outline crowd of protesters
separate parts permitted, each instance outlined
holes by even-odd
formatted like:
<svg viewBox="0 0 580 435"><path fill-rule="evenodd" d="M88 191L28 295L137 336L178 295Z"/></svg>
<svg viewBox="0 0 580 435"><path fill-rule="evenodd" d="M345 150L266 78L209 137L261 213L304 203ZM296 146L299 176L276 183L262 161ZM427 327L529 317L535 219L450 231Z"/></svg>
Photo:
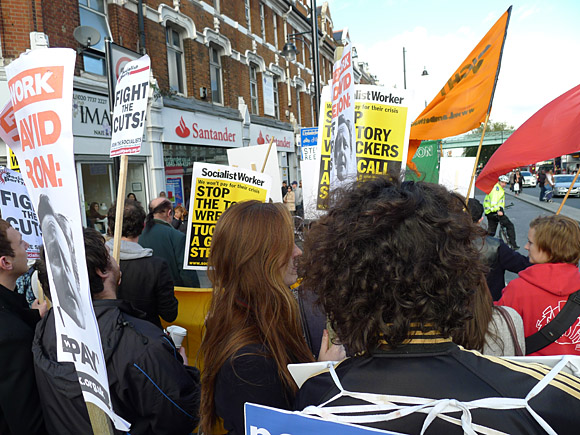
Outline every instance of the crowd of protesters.
<svg viewBox="0 0 580 435"><path fill-rule="evenodd" d="M477 201L468 201L436 184L402 181L391 175L345 185L330 194L327 213L310 226L302 250L294 244L292 214L302 212L301 183L282 186L284 204L245 201L230 206L221 216L214 230L207 272L213 288L198 360L190 363L161 328L161 320L173 322L179 309L173 286L199 287L196 275L183 270L185 209L174 209L168 199L160 196L150 202L148 213L132 197L124 202L120 264L108 253L113 244L92 228L83 231L91 294L109 374L111 401L116 412L132 424L130 434L190 434L199 423L199 433L244 433L244 403L249 402L320 416L342 415L340 420L403 433L473 433L474 428L483 433L576 433L580 419L580 379L563 373L548 376L550 367L504 359L497 356L580 354L580 225L567 216L542 216L531 221L526 246L530 256L523 256L488 234L480 224L484 207ZM0 434L90 433L90 421L72 363L57 363L54 311L36 300L31 305L15 290L17 278L29 274L25 242L15 229L0 218ZM317 361L342 361L310 378L299 389L286 365ZM46 265L42 257L34 266L44 293L51 296ZM506 288L504 270L520 273ZM114 228L116 206L108 210L108 227ZM203 367L200 378L195 364Z"/></svg>

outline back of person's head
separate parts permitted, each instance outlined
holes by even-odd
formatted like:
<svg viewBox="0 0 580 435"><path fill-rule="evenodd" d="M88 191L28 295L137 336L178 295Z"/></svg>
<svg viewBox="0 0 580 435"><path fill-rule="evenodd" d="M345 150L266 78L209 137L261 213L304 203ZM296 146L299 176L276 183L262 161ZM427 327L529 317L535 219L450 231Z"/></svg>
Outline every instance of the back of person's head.
<svg viewBox="0 0 580 435"><path fill-rule="evenodd" d="M552 215L548 216L539 216L532 220L529 225L535 231L534 235L536 247L547 254L549 263L567 263L577 265L580 260L580 226L576 221L568 217L560 215Z"/></svg>
<svg viewBox="0 0 580 435"><path fill-rule="evenodd" d="M347 188L335 190L329 203L328 213L312 226L306 237L300 271L304 286L315 290L330 319L339 339L351 353L370 352L383 340L391 347L397 347L407 339L411 330L418 327L422 330L436 329L442 336L449 337L454 330L463 328L466 320L471 316L471 302L473 293L485 270L473 241L476 237L483 237L484 231L473 223L470 215L465 213L464 199L439 185L421 182L402 182L396 177L386 176L363 182L355 182Z"/></svg>
<svg viewBox="0 0 580 435"><path fill-rule="evenodd" d="M151 201L149 205L149 212L146 217L145 224L146 222L146 228L148 229L152 228L155 224L154 220L156 216L162 216L170 210L173 210L173 207L171 203L167 198L163 197L159 197Z"/></svg>
<svg viewBox="0 0 580 435"><path fill-rule="evenodd" d="M305 342L301 328L297 301L284 283L285 272L292 255L294 240L290 214L282 203L261 203L257 201L245 201L230 206L219 218L212 237L210 254L208 260L208 275L213 285L212 301L206 321L206 332L200 349L204 364L201 410L203 431L209 434L216 419L214 396L216 376L223 364L240 349L246 345L266 343L278 368L279 376L286 387L295 391L297 388L286 366L295 358L305 361L312 360L312 355Z"/></svg>
<svg viewBox="0 0 580 435"><path fill-rule="evenodd" d="M125 200L123 214L122 237L132 238L137 237L142 233L146 216L145 211L140 202L128 199L130 200ZM113 235L116 219L116 205L113 205L108 212L107 218L110 235Z"/></svg>
<svg viewBox="0 0 580 435"><path fill-rule="evenodd" d="M99 232L91 228L84 228L83 231L87 269L88 273L91 295L102 292L104 288L102 277L97 273L97 269L103 272L109 270L109 251L105 244L105 240Z"/></svg>
<svg viewBox="0 0 580 435"><path fill-rule="evenodd" d="M480 201L474 198L470 198L468 201L468 207L472 220L474 223L478 223L481 218L483 215L484 210L483 206Z"/></svg>
<svg viewBox="0 0 580 435"><path fill-rule="evenodd" d="M45 251L44 246L41 246L39 257L34 264L34 268L37 270L37 274L39 282L45 295L48 299L52 301L51 292L48 275L46 262Z"/></svg>
<svg viewBox="0 0 580 435"><path fill-rule="evenodd" d="M0 219L0 257L7 256L14 256L15 253L8 238L7 232L8 228L13 228L5 219Z"/></svg>
<svg viewBox="0 0 580 435"><path fill-rule="evenodd" d="M290 216L283 204L263 203L256 201L244 201L228 208L218 220L213 234L208 262L208 273L215 289L225 289L229 292L235 292L248 303L261 302L261 296L256 295L255 286L264 283L263 289L270 293L270 287L284 288L281 267L289 261L293 247L293 236Z"/></svg>

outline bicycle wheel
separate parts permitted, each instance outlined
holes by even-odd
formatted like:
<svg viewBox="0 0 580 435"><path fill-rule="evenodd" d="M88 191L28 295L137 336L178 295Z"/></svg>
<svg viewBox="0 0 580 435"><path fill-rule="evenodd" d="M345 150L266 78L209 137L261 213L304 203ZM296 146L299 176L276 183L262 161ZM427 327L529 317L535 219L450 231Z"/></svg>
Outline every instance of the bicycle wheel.
<svg viewBox="0 0 580 435"><path fill-rule="evenodd" d="M303 242L304 240L304 219L299 216L295 215L293 218L294 231L295 241L299 242Z"/></svg>
<svg viewBox="0 0 580 435"><path fill-rule="evenodd" d="M500 228L499 235L501 240L509 246L511 247L510 245L506 227L500 224Z"/></svg>

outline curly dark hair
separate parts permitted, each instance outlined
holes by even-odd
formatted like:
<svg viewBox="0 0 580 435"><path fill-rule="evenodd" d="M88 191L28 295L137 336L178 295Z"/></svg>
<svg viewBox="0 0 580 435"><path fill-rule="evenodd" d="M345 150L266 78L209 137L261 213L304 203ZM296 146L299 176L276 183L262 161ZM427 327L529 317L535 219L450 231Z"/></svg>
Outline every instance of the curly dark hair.
<svg viewBox="0 0 580 435"><path fill-rule="evenodd" d="M122 237L126 237L131 238L140 236L143 230L146 214L144 209L139 201L128 199L124 201L122 233ZM112 237L114 230L116 218L116 203L108 210L107 221L108 221L109 233Z"/></svg>
<svg viewBox="0 0 580 435"><path fill-rule="evenodd" d="M382 338L392 347L397 347L407 339L411 324L416 324L424 331L436 329L447 338L455 330L464 328L465 321L470 318L473 294L480 281L485 268L472 241L483 236L483 230L474 225L461 197L448 191L442 186L421 182L402 182L395 176L387 176L353 184L343 189L336 189L330 198L328 213L312 226L307 235L299 268L304 287L314 289L340 340L351 353L371 353Z"/></svg>

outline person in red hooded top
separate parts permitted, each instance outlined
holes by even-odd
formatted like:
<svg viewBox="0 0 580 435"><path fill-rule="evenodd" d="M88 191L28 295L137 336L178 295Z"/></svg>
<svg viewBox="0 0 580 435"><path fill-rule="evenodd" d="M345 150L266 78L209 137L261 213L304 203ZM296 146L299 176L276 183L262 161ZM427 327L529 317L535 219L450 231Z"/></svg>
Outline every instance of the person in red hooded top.
<svg viewBox="0 0 580 435"><path fill-rule="evenodd" d="M567 302L569 295L580 289L580 273L578 266L580 259L580 225L572 219L561 215L539 216L531 221L528 236L528 241L525 247L529 252L529 258L532 266L520 272L519 277L508 284L497 304L513 307L523 318L525 336L529 337L553 320ZM572 323L568 330L553 342L530 355L558 355L565 354L580 355L580 317Z"/></svg>

